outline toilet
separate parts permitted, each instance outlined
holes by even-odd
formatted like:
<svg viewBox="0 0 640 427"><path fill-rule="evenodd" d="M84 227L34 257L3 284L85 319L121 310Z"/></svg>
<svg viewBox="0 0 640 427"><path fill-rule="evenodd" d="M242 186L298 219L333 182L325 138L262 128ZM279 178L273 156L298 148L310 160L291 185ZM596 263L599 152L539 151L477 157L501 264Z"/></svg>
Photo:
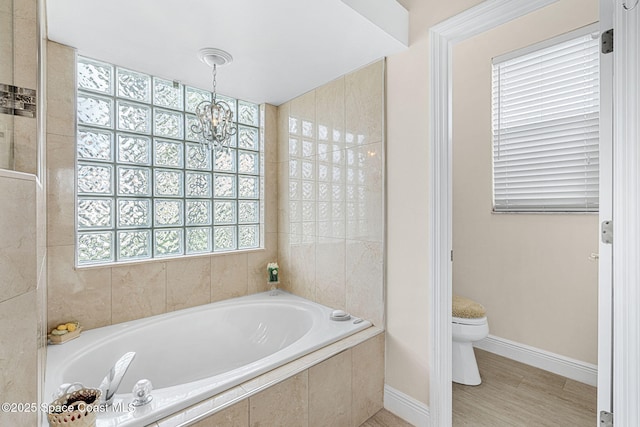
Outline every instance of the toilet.
<svg viewBox="0 0 640 427"><path fill-rule="evenodd" d="M481 384L481 380L472 344L473 342L481 340L487 337L489 332L489 328L486 313L486 309L480 304L468 298L453 294L452 321L452 380L457 383L467 385L477 385Z"/></svg>

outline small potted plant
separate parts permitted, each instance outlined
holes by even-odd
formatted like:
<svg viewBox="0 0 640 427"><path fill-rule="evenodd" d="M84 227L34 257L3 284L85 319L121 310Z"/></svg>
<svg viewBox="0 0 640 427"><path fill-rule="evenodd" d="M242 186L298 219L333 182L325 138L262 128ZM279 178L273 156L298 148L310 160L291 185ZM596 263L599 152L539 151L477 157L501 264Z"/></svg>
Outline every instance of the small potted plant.
<svg viewBox="0 0 640 427"><path fill-rule="evenodd" d="M271 287L272 295L276 292L279 281L279 267L277 262L271 262L267 264L268 276L268 283Z"/></svg>

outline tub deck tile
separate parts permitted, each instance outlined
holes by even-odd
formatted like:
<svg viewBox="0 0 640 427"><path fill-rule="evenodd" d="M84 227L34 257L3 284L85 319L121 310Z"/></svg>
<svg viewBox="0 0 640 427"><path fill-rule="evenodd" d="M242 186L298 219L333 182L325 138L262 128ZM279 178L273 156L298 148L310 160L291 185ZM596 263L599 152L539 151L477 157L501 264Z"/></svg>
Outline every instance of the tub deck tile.
<svg viewBox="0 0 640 427"><path fill-rule="evenodd" d="M382 329L375 327L371 327L366 329L282 366L259 376L240 385L163 419L155 423L149 425L149 427L184 427L192 425L200 420L203 422L208 421L211 416L267 389L299 374L327 359L383 333ZM203 426L209 426L206 422Z"/></svg>

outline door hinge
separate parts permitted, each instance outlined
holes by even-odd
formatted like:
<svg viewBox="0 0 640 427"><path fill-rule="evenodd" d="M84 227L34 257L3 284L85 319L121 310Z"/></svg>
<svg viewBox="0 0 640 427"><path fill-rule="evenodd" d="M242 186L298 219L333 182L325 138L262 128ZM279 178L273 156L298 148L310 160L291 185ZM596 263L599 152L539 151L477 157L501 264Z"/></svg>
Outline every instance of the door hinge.
<svg viewBox="0 0 640 427"><path fill-rule="evenodd" d="M613 427L613 414L610 412L605 411L601 411L600 414L600 427Z"/></svg>
<svg viewBox="0 0 640 427"><path fill-rule="evenodd" d="M451 250L450 255L451 262L453 262L454 258L454 257L453 253L454 254L453 250Z"/></svg>
<svg viewBox="0 0 640 427"><path fill-rule="evenodd" d="M613 28L602 33L601 38L601 51L603 54L607 54L613 52L614 48L614 39Z"/></svg>
<svg viewBox="0 0 640 427"><path fill-rule="evenodd" d="M612 219L607 221L603 221L601 225L601 237L602 243L607 244L612 244L613 242L613 223Z"/></svg>

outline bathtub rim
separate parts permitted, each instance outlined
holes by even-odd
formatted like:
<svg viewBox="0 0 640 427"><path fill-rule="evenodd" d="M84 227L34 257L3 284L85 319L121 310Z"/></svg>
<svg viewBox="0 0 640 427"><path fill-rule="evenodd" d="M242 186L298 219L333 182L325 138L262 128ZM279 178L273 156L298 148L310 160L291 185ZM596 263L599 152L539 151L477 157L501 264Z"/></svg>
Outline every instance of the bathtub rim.
<svg viewBox="0 0 640 427"><path fill-rule="evenodd" d="M253 304L272 297L269 291L223 300L179 310L92 329L83 332L84 341L79 338L64 344L64 347L51 345L47 349L54 348L53 355L48 354L46 366L45 381L43 387L45 402L49 398L51 393L57 386L52 385L60 383L56 374L50 374L48 369L51 365L56 366L70 360L76 360L86 346L87 337L93 339L92 335L98 335L104 333L108 328L110 334L104 337L97 337L96 344L102 345L116 339L118 329L128 332L133 325L134 330L154 323L159 319L168 321L174 318L208 310L214 305L220 307L235 306L240 299L246 304ZM379 334L382 330L374 327L370 321L364 319L363 325L356 330L332 343L315 346L306 352L289 358L282 363L233 385L228 389L206 397L199 401L191 400L186 407L173 412L162 411L160 420L167 418L188 410L193 406L197 406L206 401L212 399L264 377L275 370L290 369L290 365L296 366L300 360L304 360L311 355L324 354L325 349L343 341L350 342L349 339L363 332L374 328ZM332 308L285 291L278 290L277 295L285 298L275 302L294 302L301 305L310 307L313 312L332 310ZM151 426L155 426L156 421L149 421ZM271 354L265 358L273 358L275 354ZM213 413L225 408L219 407ZM320 359L313 363L318 363L325 359ZM122 393L118 395L128 395L128 393ZM252 394L260 391L255 389ZM354 320L360 318L353 316ZM287 378L283 377L279 382Z"/></svg>

